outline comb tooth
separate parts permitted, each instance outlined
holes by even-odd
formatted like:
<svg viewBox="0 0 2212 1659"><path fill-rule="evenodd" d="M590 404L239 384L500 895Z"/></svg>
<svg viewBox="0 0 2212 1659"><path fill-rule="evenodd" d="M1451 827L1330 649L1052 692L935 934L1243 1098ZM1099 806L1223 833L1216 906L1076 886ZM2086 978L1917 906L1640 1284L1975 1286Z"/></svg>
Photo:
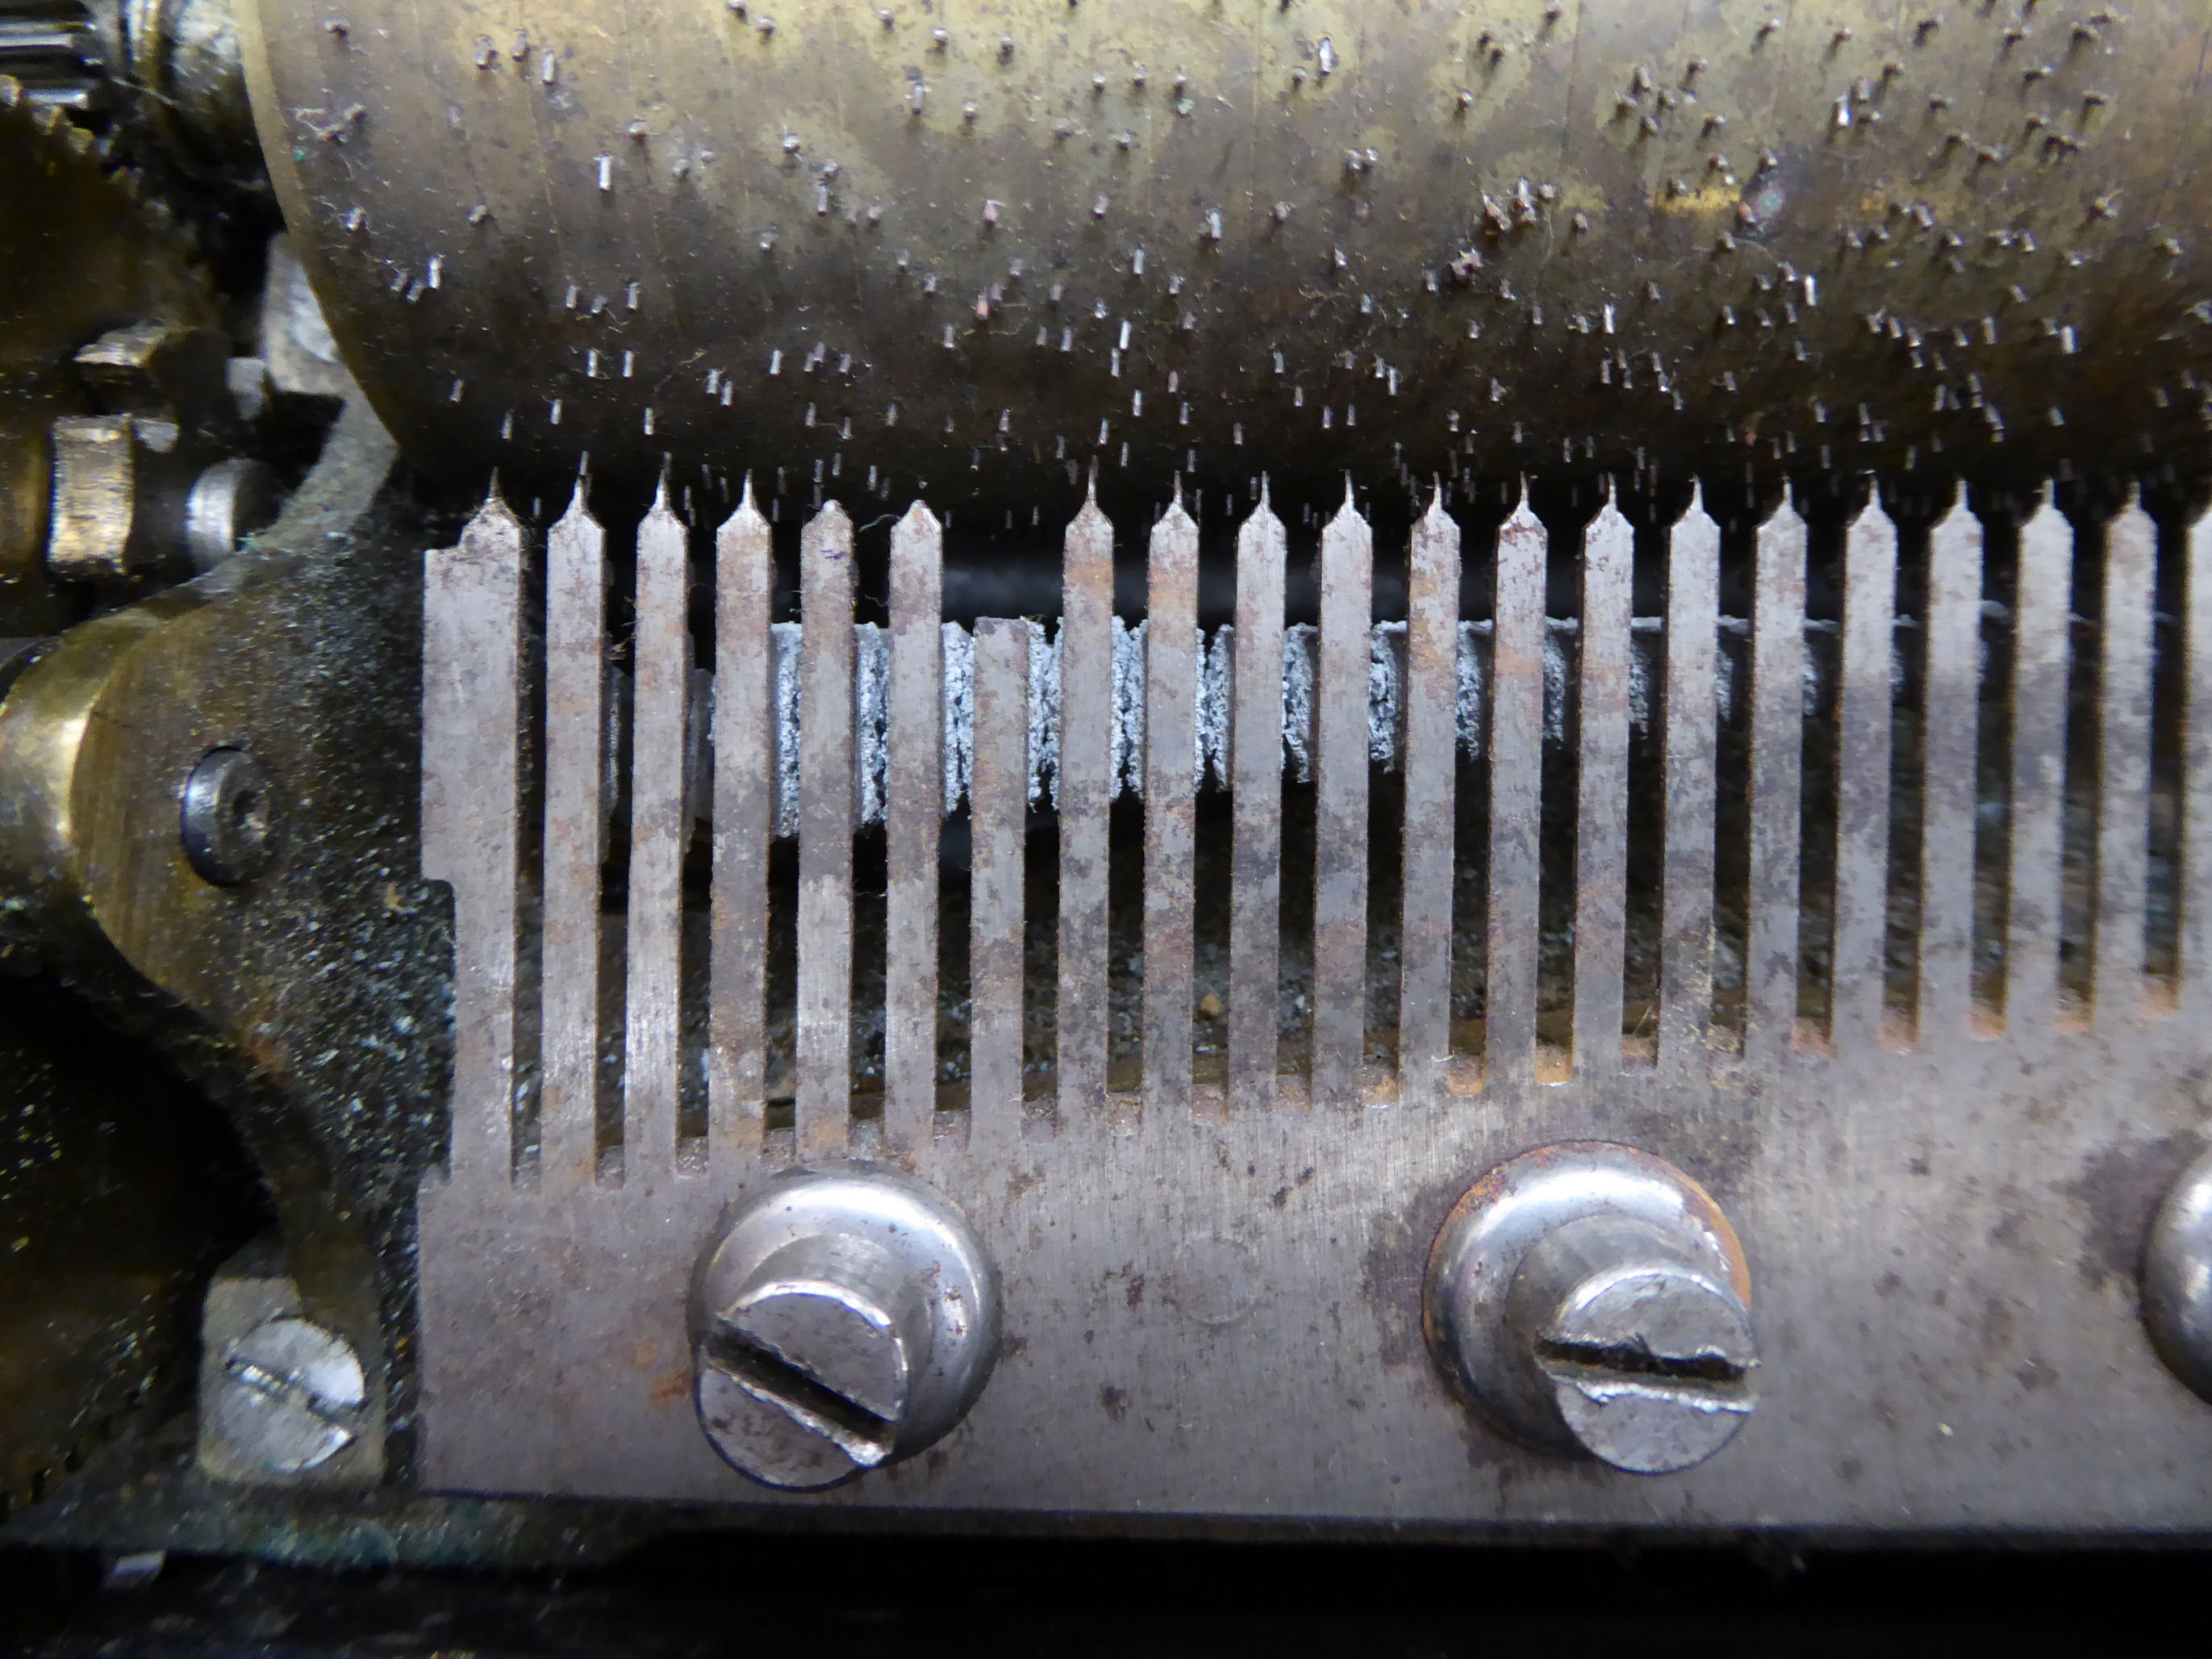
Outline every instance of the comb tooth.
<svg viewBox="0 0 2212 1659"><path fill-rule="evenodd" d="M1797 1006L1802 757L1806 526L1794 508L1785 504L1757 533L1754 574L1749 788L1749 906L1745 958L1745 1054L1753 1063L1775 1066L1791 1048Z"/></svg>
<svg viewBox="0 0 2212 1659"><path fill-rule="evenodd" d="M586 506L584 480L580 477L572 504L548 536L547 568L541 1074L540 1184L547 1193L573 1191L591 1182L595 1173L601 916L600 874L605 830L605 534Z"/></svg>
<svg viewBox="0 0 2212 1659"><path fill-rule="evenodd" d="M1894 526L1876 501L1866 507L1847 531L1838 704L1838 845L1833 957L1832 1047L1837 1050L1872 1045L1880 1038L1884 1005L1893 710L1893 668L1897 545Z"/></svg>
<svg viewBox="0 0 2212 1659"><path fill-rule="evenodd" d="M1441 1100L1449 1053L1455 807L1455 756L1459 682L1461 538L1459 529L1437 498L1413 529L1410 554L1403 786L1404 805L1401 942L1400 1097L1409 1104Z"/></svg>
<svg viewBox="0 0 2212 1659"><path fill-rule="evenodd" d="M675 1168L679 1063L682 869L687 821L684 808L685 723L691 663L687 618L689 574L685 527L672 509L664 489L639 528L637 541L627 956L624 1092L625 1181L657 1178Z"/></svg>
<svg viewBox="0 0 2212 1659"><path fill-rule="evenodd" d="M917 501L893 529L891 544L890 653L885 793L886 854L885 1130L893 1149L925 1152L931 1143L935 1104L939 944L937 874L943 798L942 538L938 520Z"/></svg>
<svg viewBox="0 0 2212 1659"><path fill-rule="evenodd" d="M1587 531L1582 560L1576 898L1573 969L1573 1067L1577 1077L1597 1083L1615 1076L1620 1066L1624 988L1629 691L1633 544L1633 529L1609 500Z"/></svg>
<svg viewBox="0 0 2212 1659"><path fill-rule="evenodd" d="M1232 677L1231 764L1233 817L1228 1106L1271 1110L1276 1099L1279 999L1281 815L1284 759L1284 609L1286 546L1284 527L1264 499L1239 533Z"/></svg>
<svg viewBox="0 0 2212 1659"><path fill-rule="evenodd" d="M841 1157L848 1151L851 1109L850 1003L853 952L852 845L854 790L853 729L854 662L852 526L842 507L831 501L805 526L801 538L802 617L799 828L800 870L798 916L798 1075L793 1113L799 1158Z"/></svg>
<svg viewBox="0 0 2212 1659"><path fill-rule="evenodd" d="M970 1148L980 1158L1010 1155L1020 1136L1023 1113L1024 859L1029 781L1028 686L1030 625L1025 622L985 617L976 623L974 635L971 814L970 939L971 1061Z"/></svg>
<svg viewBox="0 0 2212 1659"><path fill-rule="evenodd" d="M1065 1116L1104 1109L1107 1051L1109 841L1113 729L1113 607L1112 527L1091 501L1072 523L1066 536L1060 659L1061 678L1058 793L1060 848L1057 1008L1059 1110Z"/></svg>
<svg viewBox="0 0 2212 1659"><path fill-rule="evenodd" d="M2070 658L2070 617L2074 548L2070 526L2048 499L2019 532L2014 620L2008 906L2006 937L2006 1009L2008 1025L2017 1030L2049 1020L2057 1009L2063 869L2062 816Z"/></svg>
<svg viewBox="0 0 2212 1659"><path fill-rule="evenodd" d="M1658 1066L1667 1078L1680 1083L1701 1077L1710 1064L1716 833L1717 586L1719 529L1698 500L1672 531L1668 546L1663 708L1665 815Z"/></svg>
<svg viewBox="0 0 2212 1659"><path fill-rule="evenodd" d="M2198 520L2189 530L2186 544L2185 610L2184 808L2181 880L2182 927L2180 964L2184 1011L2202 1020L2212 999L2212 918L2207 915L2212 902L2212 516Z"/></svg>
<svg viewBox="0 0 2212 1659"><path fill-rule="evenodd" d="M2139 504L2132 501L2106 529L2099 675L2100 753L2094 1006L2100 1026L2121 1025L2141 1017L2144 974L2152 677L2152 621L2156 547L2155 526Z"/></svg>
<svg viewBox="0 0 2212 1659"><path fill-rule="evenodd" d="M1535 1081L1540 934L1540 779L1544 711L1546 533L1524 498L1498 532L1489 729L1491 781L1485 1090L1525 1089Z"/></svg>
<svg viewBox="0 0 2212 1659"><path fill-rule="evenodd" d="M1197 526L1178 501L1153 529L1150 547L1146 638L1143 1047L1145 1109L1156 1118L1188 1111L1191 1099L1194 981L1194 861L1197 678Z"/></svg>
<svg viewBox="0 0 2212 1659"><path fill-rule="evenodd" d="M749 477L740 504L717 536L712 894L710 927L709 1160L725 1168L741 1169L763 1152L765 1084L765 975L768 934L768 852L771 836L773 722L769 623L773 571L769 525L755 502Z"/></svg>
<svg viewBox="0 0 2212 1659"><path fill-rule="evenodd" d="M1366 994L1367 852L1370 736L1369 701L1372 572L1372 532L1353 505L1348 486L1344 504L1323 530L1321 559L1321 625L1317 655L1315 732L1316 814L1314 943L1312 1092L1314 1105L1346 1110L1361 1105Z"/></svg>
<svg viewBox="0 0 2212 1659"><path fill-rule="evenodd" d="M1953 1041L1971 1035L1975 905L1975 838L1983 551L1981 528L1961 499L1930 532L1925 633L1920 965L1917 1026L1920 1040Z"/></svg>
<svg viewBox="0 0 2212 1659"><path fill-rule="evenodd" d="M422 860L424 877L452 884L454 903L454 1049L449 1165L455 1182L504 1185L511 1177L519 877L519 823L521 811L522 572L527 532L495 493L464 529L458 548L431 553L426 560L423 643Z"/></svg>

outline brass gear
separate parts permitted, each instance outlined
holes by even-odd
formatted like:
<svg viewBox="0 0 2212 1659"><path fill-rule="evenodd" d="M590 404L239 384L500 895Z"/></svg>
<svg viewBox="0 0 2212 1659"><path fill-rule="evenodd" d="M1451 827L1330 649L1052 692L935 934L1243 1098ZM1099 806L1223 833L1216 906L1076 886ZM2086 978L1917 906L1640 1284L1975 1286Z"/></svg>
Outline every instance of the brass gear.
<svg viewBox="0 0 2212 1659"><path fill-rule="evenodd" d="M219 324L218 305L189 239L160 203L147 199L135 173L109 168L96 139L14 78L0 75L0 638L52 633L74 618L79 601L47 579L44 568L52 465L48 434L56 418L93 412L88 390L72 362L77 350L114 329L144 321L207 328Z"/></svg>

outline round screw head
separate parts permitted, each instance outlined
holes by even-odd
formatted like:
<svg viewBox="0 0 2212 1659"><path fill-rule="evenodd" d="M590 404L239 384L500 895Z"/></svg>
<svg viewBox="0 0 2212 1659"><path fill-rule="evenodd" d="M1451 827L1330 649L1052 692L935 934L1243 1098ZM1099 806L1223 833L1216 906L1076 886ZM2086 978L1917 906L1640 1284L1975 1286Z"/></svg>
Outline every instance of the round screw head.
<svg viewBox="0 0 2212 1659"><path fill-rule="evenodd" d="M2154 1220L2145 1252L2142 1278L2142 1314L2158 1353L2179 1379L2208 1401L2212 1401L2212 1153L2207 1153L2185 1171L2162 1204Z"/></svg>
<svg viewBox="0 0 2212 1659"><path fill-rule="evenodd" d="M234 1342L227 1358L223 1388L214 1413L215 1426L242 1459L277 1475L301 1474L326 1462L357 1438L360 1414L366 1402L365 1378L358 1358L344 1340L306 1319L287 1315L265 1321Z"/></svg>
<svg viewBox="0 0 2212 1659"><path fill-rule="evenodd" d="M191 772L180 794L180 838L188 860L195 872L212 884L228 886L247 883L266 870L275 854L275 805L270 779L257 760L245 750L225 746L210 751Z"/></svg>
<svg viewBox="0 0 2212 1659"><path fill-rule="evenodd" d="M1432 1251L1425 1300L1425 1328L1449 1378L1481 1413L1513 1436L1543 1449L1590 1455L1626 1473L1663 1474L1692 1467L1725 1446L1755 1407L1756 1343L1750 1316L1748 1273L1733 1231L1700 1187L1671 1166L1627 1146L1576 1142L1523 1155L1483 1177L1449 1217Z"/></svg>
<svg viewBox="0 0 2212 1659"><path fill-rule="evenodd" d="M733 1209L695 1273L692 1318L697 1413L703 1431L723 1459L752 1479L783 1489L818 1491L923 1449L955 1426L980 1393L995 1354L999 1304L995 1275L966 1221L918 1183L890 1174L810 1172L781 1179Z"/></svg>

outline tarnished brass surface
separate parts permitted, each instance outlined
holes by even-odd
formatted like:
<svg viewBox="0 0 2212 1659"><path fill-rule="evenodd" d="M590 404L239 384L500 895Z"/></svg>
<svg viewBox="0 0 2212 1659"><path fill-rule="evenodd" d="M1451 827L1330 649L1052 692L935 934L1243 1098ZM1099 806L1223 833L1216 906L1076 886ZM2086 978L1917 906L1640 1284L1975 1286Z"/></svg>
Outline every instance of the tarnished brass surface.
<svg viewBox="0 0 2212 1659"><path fill-rule="evenodd" d="M410 606L375 598L398 587L362 570L378 554L323 538L318 508L289 540L331 547L325 561L240 555L217 573L71 628L15 681L0 704L0 958L50 963L109 1018L146 1036L193 1083L227 1107L268 1188L307 1307L366 1356L388 1355L404 1294L384 1267L397 1183L423 1135L436 1083L441 929L414 877ZM212 749L246 749L270 780L276 851L266 869L237 885L216 886L193 872L179 834L182 784ZM373 1395L382 1410L385 1373L374 1364Z"/></svg>
<svg viewBox="0 0 2212 1659"><path fill-rule="evenodd" d="M604 484L642 486L672 453L678 481L736 492L746 469L793 510L816 497L928 499L990 530L1065 520L1094 460L1104 489L1158 501L1180 471L1218 503L1269 471L1278 488L1333 502L1342 468L1363 483L1595 463L1996 471L2197 459L2212 265L2198 12L2170 6L1775 7L1766 1L1351 4L1348 0L997 0L997 3L539 0L519 7L366 0L337 20L305 0L251 0L241 15L249 85L279 195L349 360L386 420L431 465L564 491L583 451Z"/></svg>

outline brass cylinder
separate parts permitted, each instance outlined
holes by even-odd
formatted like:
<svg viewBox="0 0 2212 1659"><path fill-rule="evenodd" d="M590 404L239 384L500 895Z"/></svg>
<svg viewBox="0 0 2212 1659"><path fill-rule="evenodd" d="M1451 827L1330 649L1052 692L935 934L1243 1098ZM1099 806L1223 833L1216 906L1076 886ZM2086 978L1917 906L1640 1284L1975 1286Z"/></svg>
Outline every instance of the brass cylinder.
<svg viewBox="0 0 2212 1659"><path fill-rule="evenodd" d="M1831 6L1521 0L1480 5L1310 0L799 0L421 5L246 0L241 15L253 105L278 191L348 361L387 423L432 467L563 489L585 452L600 479L756 486L787 502L929 500L992 530L1062 521L1086 473L1160 500L1176 476L1209 492L1340 496L1343 475L1414 491L1474 472L1647 465L2041 475L2057 464L2123 468L2201 455L2212 215L2201 185L2208 134L2192 95L2203 25L2175 8Z"/></svg>

